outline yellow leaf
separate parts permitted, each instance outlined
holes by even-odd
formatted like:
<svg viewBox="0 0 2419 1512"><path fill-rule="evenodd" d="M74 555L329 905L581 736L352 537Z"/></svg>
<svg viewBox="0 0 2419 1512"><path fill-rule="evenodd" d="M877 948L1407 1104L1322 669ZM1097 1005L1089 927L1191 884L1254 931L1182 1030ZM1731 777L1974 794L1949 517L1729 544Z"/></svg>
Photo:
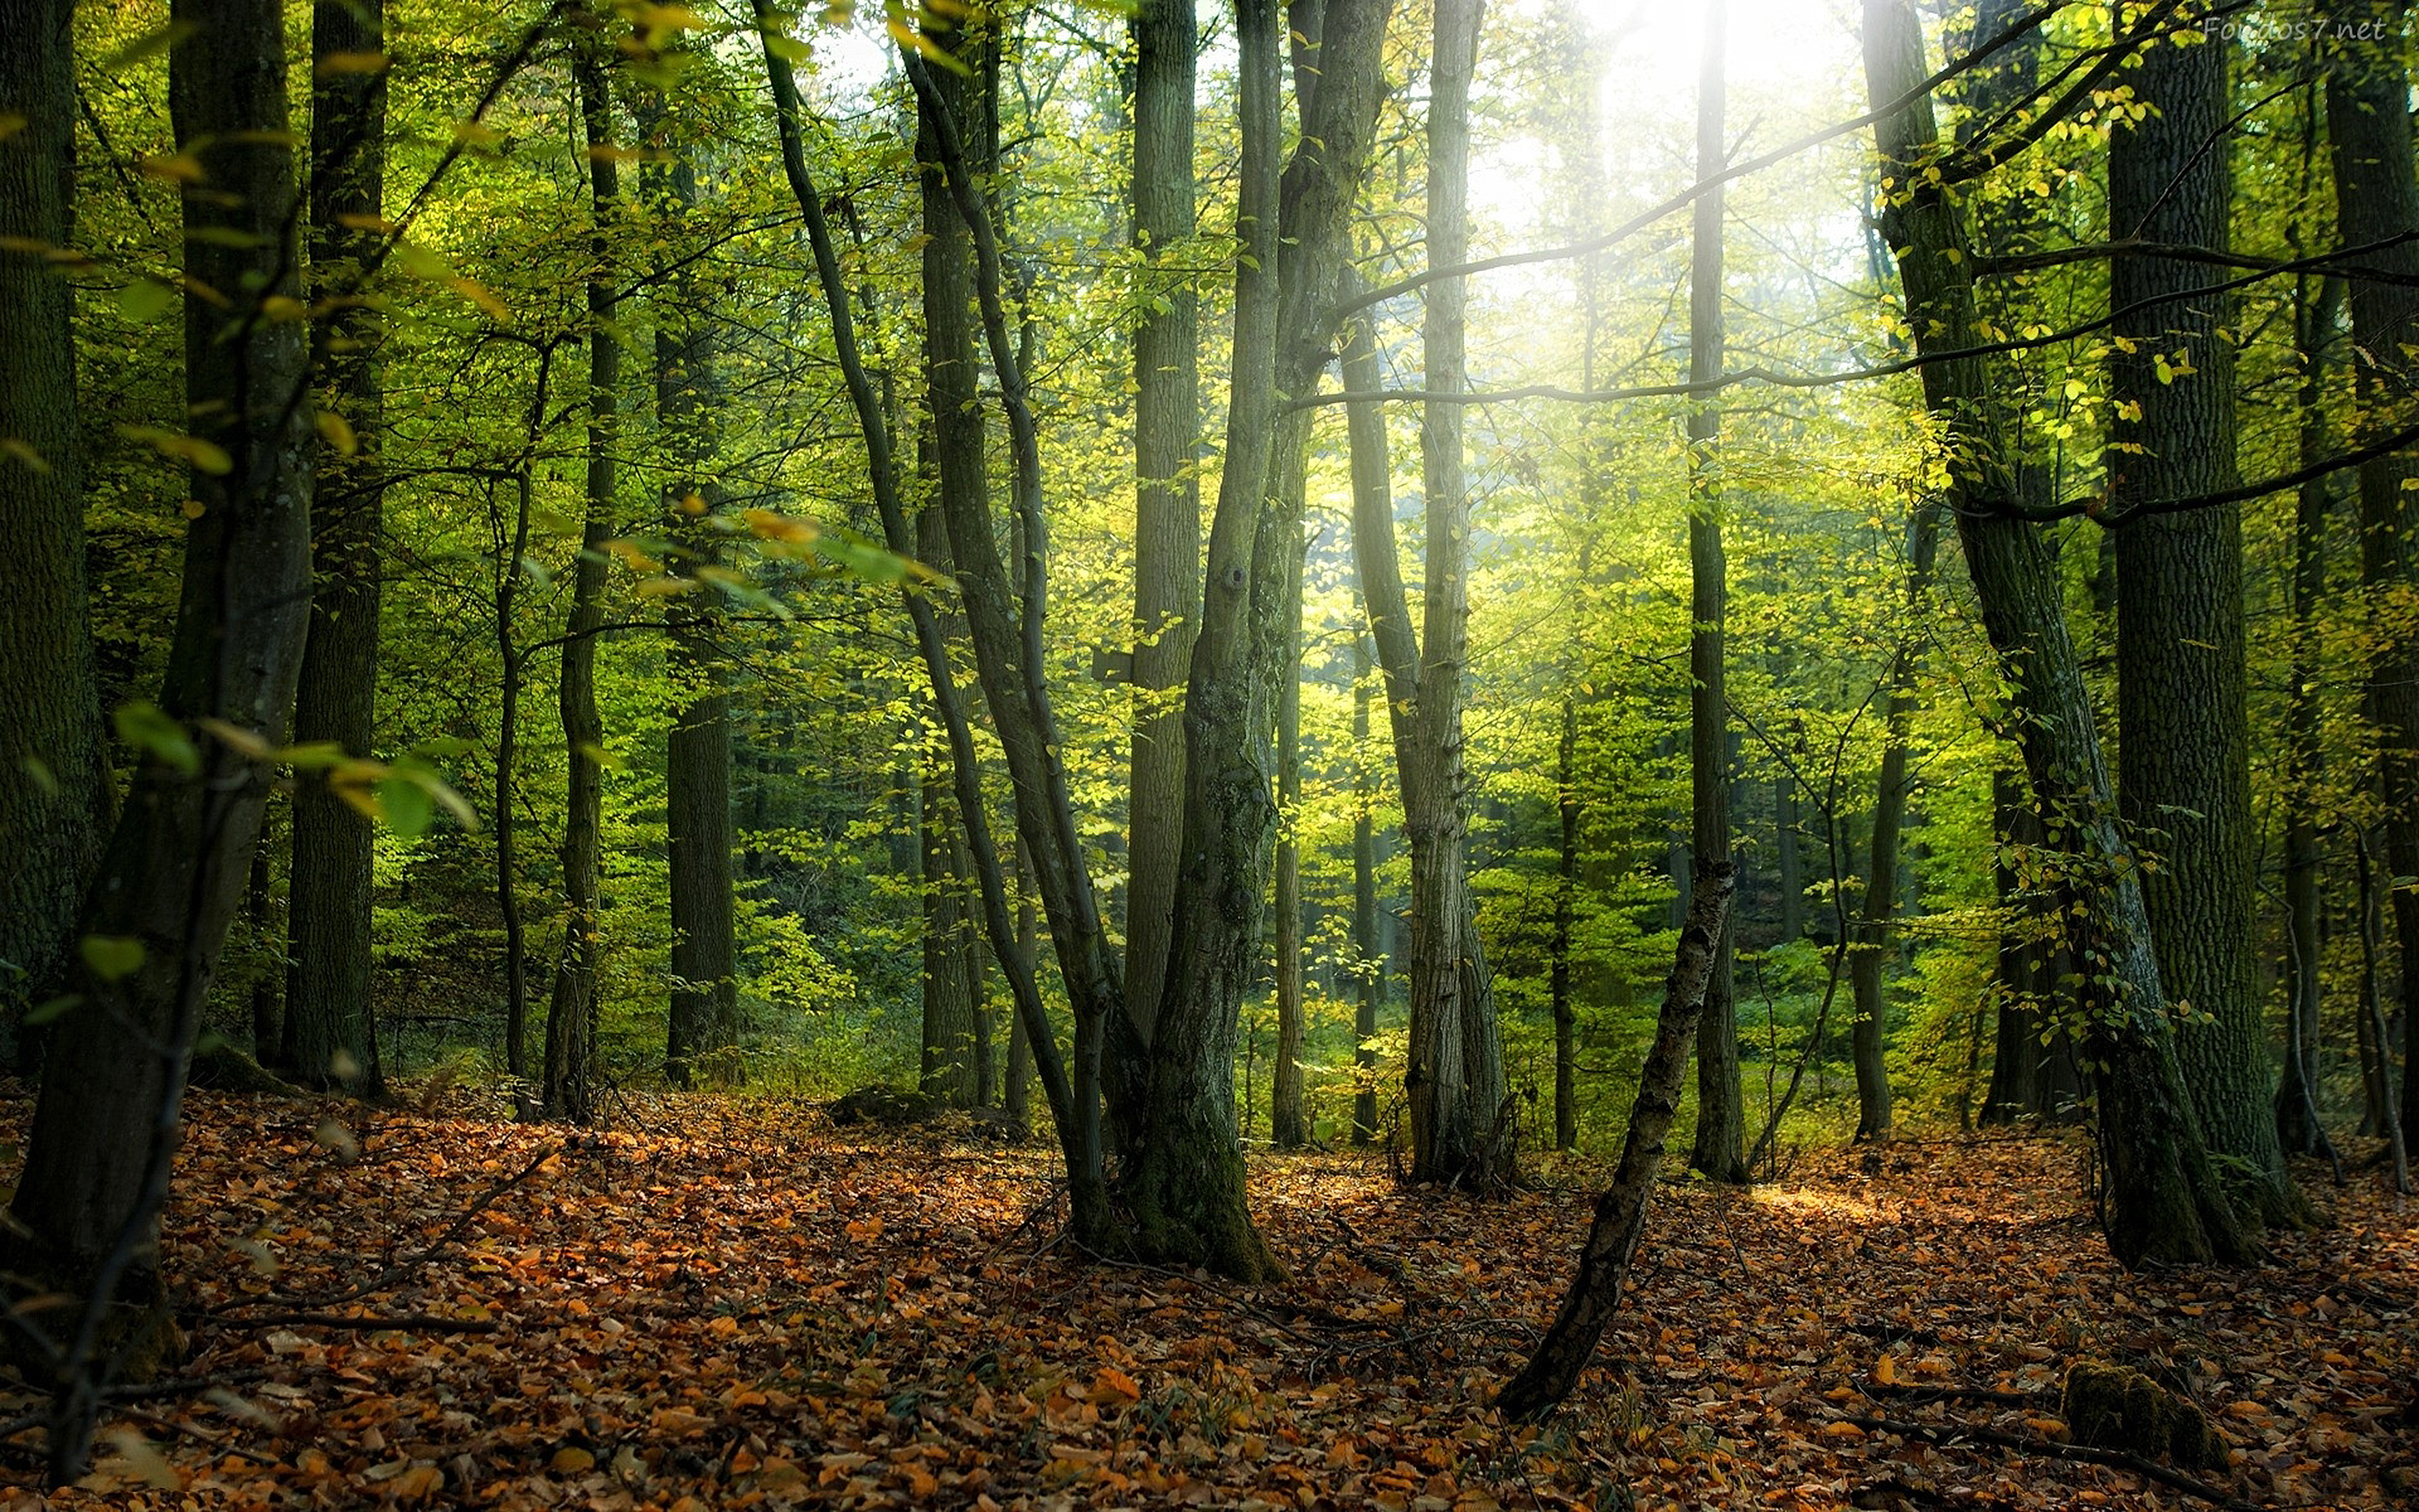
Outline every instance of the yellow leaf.
<svg viewBox="0 0 2419 1512"><path fill-rule="evenodd" d="M851 1240L860 1242L870 1242L880 1238L884 1228L884 1220L877 1214L863 1219L853 1221L844 1226L844 1231Z"/></svg>
<svg viewBox="0 0 2419 1512"><path fill-rule="evenodd" d="M374 74L384 71L388 63L386 55L378 52L347 52L331 54L316 60L314 70L316 77L323 77L349 74Z"/></svg>
<svg viewBox="0 0 2419 1512"><path fill-rule="evenodd" d="M1873 1379L1878 1384L1888 1386L1896 1383L1896 1372L1894 1357L1884 1353L1876 1362L1873 1372Z"/></svg>
<svg viewBox="0 0 2419 1512"><path fill-rule="evenodd" d="M802 545L813 542L821 533L820 529L810 522L792 518L767 509L751 508L744 512L743 518L751 531L761 538Z"/></svg>
<svg viewBox="0 0 2419 1512"><path fill-rule="evenodd" d="M549 1461L549 1468L557 1473L576 1473L593 1470L596 1462L593 1454L588 1450L573 1446L565 1446L557 1450Z"/></svg>
<svg viewBox="0 0 2419 1512"><path fill-rule="evenodd" d="M1139 1385L1128 1375L1113 1365L1103 1365L1097 1374L1092 1384L1091 1395L1095 1401L1106 1398L1119 1398L1129 1402L1138 1402L1142 1395Z"/></svg>
<svg viewBox="0 0 2419 1512"><path fill-rule="evenodd" d="M341 415L331 410L319 410L315 417L315 422L321 438L342 456L348 457L355 455L358 450L357 437L349 423Z"/></svg>
<svg viewBox="0 0 2419 1512"><path fill-rule="evenodd" d="M187 462L197 471L216 476L225 475L233 470L232 457L222 448L208 440L160 427L144 425L121 425L118 432L127 439L148 443L165 455Z"/></svg>
<svg viewBox="0 0 2419 1512"><path fill-rule="evenodd" d="M500 325L510 325L513 319L510 310L491 292L479 283L469 278L456 276L446 280L448 285L490 316Z"/></svg>

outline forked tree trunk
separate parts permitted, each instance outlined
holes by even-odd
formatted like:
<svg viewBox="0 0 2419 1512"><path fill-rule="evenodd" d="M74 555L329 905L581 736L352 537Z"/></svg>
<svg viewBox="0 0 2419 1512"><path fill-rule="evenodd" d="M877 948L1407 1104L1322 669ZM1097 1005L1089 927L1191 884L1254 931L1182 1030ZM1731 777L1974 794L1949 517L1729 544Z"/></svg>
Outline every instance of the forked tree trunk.
<svg viewBox="0 0 2419 1512"><path fill-rule="evenodd" d="M1700 873L1645 1061L1614 1178L1599 1199L1570 1291L1530 1362L1500 1392L1495 1406L1512 1420L1538 1417L1568 1396L1593 1355L1621 1297L1644 1229L1652 1191L1684 1086L1691 1041L1718 964L1718 948L1736 887L1735 867L1718 860Z"/></svg>
<svg viewBox="0 0 2419 1512"><path fill-rule="evenodd" d="M2107 984L2084 1003L2099 1098L2101 1149L2107 1169L2106 1236L2119 1261L2243 1259L2253 1253L2204 1147L2177 1058L2134 856L2119 828L2082 670L2067 629L2060 581L2037 528L2009 513L2015 498L1989 416L1984 364L1971 356L1939 359L1923 369L1926 403L1948 424L1953 454L1948 492L1986 627L2007 682L2035 798L2060 827L2059 849L2081 856L2092 872L2077 888L2076 949ZM1898 262L1919 353L1971 347L1977 340L1970 255L1947 189L1922 175L1939 149L1930 99L1917 92L1925 75L1921 28L1907 0L1866 0L1863 34L1870 97L1883 116L1875 131L1887 178L1881 222Z"/></svg>
<svg viewBox="0 0 2419 1512"><path fill-rule="evenodd" d="M59 1387L50 1426L50 1478L62 1485L82 1475L104 1368L141 1374L163 1363L171 1344L157 1270L158 1214L165 1199L191 1052L230 921L242 898L271 771L258 754L285 736L308 619L313 426L302 323L267 317L266 301L297 298L296 182L288 126L283 15L269 0L182 0L171 15L181 35L170 54L170 106L177 141L208 173L183 189L185 270L195 285L226 292L230 306L189 296L185 310L186 393L198 437L222 452L227 466L194 469L180 604L158 709L180 729L154 733L76 927L86 941L69 980L80 1002L57 1022L4 1250L8 1273L82 1299L82 1305L41 1313L57 1353L45 1363ZM234 727L243 748L193 727L205 717Z"/></svg>
<svg viewBox="0 0 2419 1512"><path fill-rule="evenodd" d="M333 742L350 755L370 756L375 729L383 477L382 321L358 301L313 324L315 383L351 442L322 446L314 517L315 590L294 719L297 743ZM371 1097L383 1089L370 1026L374 827L369 816L341 796L322 776L299 782L293 795L285 1036L295 1051L284 1071L305 1086L345 1086ZM310 212L313 285L323 291L358 286L362 260L379 241L386 133L386 70L363 62L384 54L383 0L323 0L314 7Z"/></svg>
<svg viewBox="0 0 2419 1512"><path fill-rule="evenodd" d="M1691 893L1702 879L1725 874L1732 850L1724 631L1727 594L1718 455L1719 412L1715 395L1694 398L1687 422L1689 459L1688 546L1692 574L1690 669ZM1714 1180L1743 1183L1750 1178L1743 1156L1744 1116L1733 983L1733 918L1725 911L1697 1027L1698 1115L1689 1166ZM1722 363L1722 191L1718 185L1695 202L1690 287L1690 381L1704 383L1718 376ZM1719 174L1727 155L1723 134L1727 6L1716 0L1706 8L1698 101L1697 166L1701 181Z"/></svg>
<svg viewBox="0 0 2419 1512"><path fill-rule="evenodd" d="M0 0L0 115L23 124L0 142L0 435L30 455L0 456L0 556L23 589L0 596L0 707L10 711L0 726L0 833L9 837L10 857L0 874L0 1014L15 1032L24 1011L57 992L69 964L76 915L108 834L113 798L100 703L86 587L83 518L83 453L68 265L46 262L42 251L70 241L76 97L71 0Z"/></svg>

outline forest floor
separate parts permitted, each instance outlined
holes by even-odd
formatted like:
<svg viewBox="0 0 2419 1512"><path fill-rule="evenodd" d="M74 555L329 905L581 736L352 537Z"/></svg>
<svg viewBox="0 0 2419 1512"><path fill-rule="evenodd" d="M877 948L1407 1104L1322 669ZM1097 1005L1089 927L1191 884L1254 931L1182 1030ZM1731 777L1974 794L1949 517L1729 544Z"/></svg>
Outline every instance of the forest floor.
<svg viewBox="0 0 2419 1512"><path fill-rule="evenodd" d="M1579 1397L1541 1429L1507 1427L1485 1404L1551 1317L1591 1207L1592 1167L1548 1166L1537 1190L1503 1202L1398 1188L1378 1158L1334 1153L1253 1161L1256 1207L1293 1281L1241 1289L1178 1271L1081 1263L1054 1242L1052 1164L1043 1152L833 1127L819 1111L776 1101L634 1099L604 1135L510 1124L463 1092L412 1110L198 1095L168 1227L166 1263L187 1308L186 1387L118 1402L96 1473L50 1507L440 1506L713 1509L798 1505L1067 1507L2139 1507L2212 1504L2134 1470L2058 1458L2057 1381L2073 1359L2112 1358L2187 1382L2235 1448L2230 1469L2194 1473L2240 1505L2351 1508L2419 1503L2419 1215L2371 1168L2340 1191L2307 1172L2328 1226L2277 1239L2265 1269L2124 1274L2106 1257L2085 1196L2080 1144L2037 1137L1896 1143L1881 1152L1810 1151L1780 1180L1748 1191L1659 1185L1635 1287ZM18 1389L0 1395L0 1509L37 1507L40 1400Z"/></svg>

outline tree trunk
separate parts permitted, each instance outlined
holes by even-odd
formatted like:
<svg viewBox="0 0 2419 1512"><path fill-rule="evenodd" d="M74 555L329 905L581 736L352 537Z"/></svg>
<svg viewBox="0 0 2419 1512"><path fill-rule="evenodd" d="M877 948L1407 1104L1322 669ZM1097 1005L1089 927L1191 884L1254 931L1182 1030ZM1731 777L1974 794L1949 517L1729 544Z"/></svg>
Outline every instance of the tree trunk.
<svg viewBox="0 0 2419 1512"><path fill-rule="evenodd" d="M618 303L610 234L619 191L609 94L601 49L593 43L578 49L575 66L587 153L591 194L592 255L597 264L587 284L589 371L583 522L561 668L558 705L566 751L567 776L562 858L567 921L548 1009L542 1092L545 1104L554 1115L583 1125L594 1119L593 1078L597 1033L597 977L601 949L600 887L604 728L596 699L595 663L607 576L606 548L618 528L618 399L623 348L615 333Z"/></svg>
<svg viewBox="0 0 2419 1512"><path fill-rule="evenodd" d="M1982 361L1963 356L1933 362L1923 370L1926 402L1949 425L1952 458L1947 503L1955 517L1988 636L2001 664L2035 796L2060 829L2059 849L2081 856L2089 872L2075 882L2077 952L2105 987L2084 1003L2099 1095L2101 1149L2107 1171L2106 1234L2120 1263L2242 1258L2253 1253L2202 1143L2177 1058L2140 888L2138 865L2119 828L2081 667L2067 630L2056 565L2035 527L2007 513L2014 496L1992 425ZM1870 94L1877 111L1914 93L1915 102L1890 109L1875 127L1887 175L1882 228L1897 256L1919 353L1970 347L1976 340L1970 255L1946 189L1921 175L1938 148L1930 99L1917 92L1924 74L1920 25L1906 0L1866 0L1864 36Z"/></svg>
<svg viewBox="0 0 2419 1512"><path fill-rule="evenodd" d="M1891 1092L1887 1074L1885 967L1896 952L1890 924L1897 910L1902 833L1909 789L1909 728L1919 702L1915 689L1926 605L1936 557L1938 513L1935 498L1919 497L1911 507L1907 534L1906 623L1886 680L1885 745L1878 779L1862 905L1853 929L1849 967L1855 1008L1851 1038L1859 1109L1856 1141L1880 1140L1888 1137L1892 1119Z"/></svg>
<svg viewBox="0 0 2419 1512"><path fill-rule="evenodd" d="M86 942L69 980L80 1003L57 1022L6 1242L7 1270L85 1299L85 1305L47 1316L68 1318L50 1373L60 1386L51 1425L51 1479L62 1485L82 1474L103 1369L156 1369L170 1347L155 1253L192 1047L229 923L242 898L271 772L253 749L193 729L193 720L214 718L274 748L286 732L308 617L313 427L302 323L266 316L265 301L298 297L294 162L288 131L282 12L267 0L181 0L172 16L183 35L170 54L170 110L178 148L201 162L208 178L184 187L185 270L194 285L226 292L231 309L193 296L185 304L186 393L198 437L222 452L227 466L194 469L180 606L158 709L173 723L143 740L146 755L76 926Z"/></svg>
<svg viewBox="0 0 2419 1512"><path fill-rule="evenodd" d="M1644 1228L1654 1183L1684 1085L1691 1037L1718 966L1719 941L1728 932L1726 918L1737 885L1733 867L1718 859L1703 872L1676 952L1613 1180L1599 1199L1570 1291L1530 1362L1500 1392L1495 1405L1510 1420L1538 1418L1573 1390L1617 1308Z"/></svg>
<svg viewBox="0 0 2419 1512"><path fill-rule="evenodd" d="M675 1086L689 1087L701 1068L717 1084L740 1075L731 807L732 730L721 640L716 516L725 492L713 474L724 390L718 346L698 281L685 272L673 278L666 302L657 309L655 348L656 409L673 477L664 496L672 541L672 571L686 585L669 609L671 674L680 689L665 752L670 903L672 931L667 1075ZM651 171L655 211L676 224L697 208L700 196L692 144L675 144L673 161Z"/></svg>
<svg viewBox="0 0 2419 1512"><path fill-rule="evenodd" d="M1302 922L1298 825L1302 797L1300 737L1301 618L1297 590L1280 689L1277 740L1279 826L1275 860L1275 973L1277 1030L1271 1104L1271 1144L1280 1150L1299 1149L1311 1142L1312 1131L1305 1106L1302 1057L1303 1034Z"/></svg>
<svg viewBox="0 0 2419 1512"><path fill-rule="evenodd" d="M2279 1148L2287 1154L2314 1154L2329 1144L2316 1103L2316 1057L2321 1006L2319 784L2322 778L2323 756L2317 689L2321 675L2318 613L2326 590L2326 532L2332 501L2327 479L2312 479L2297 492L2291 548L2292 649L2287 687L2284 868L2284 980L2287 1002L2283 1067L2273 1109ZM2326 368L2340 314L2344 284L2338 277L2320 280L2313 300L2309 280L2302 279L2296 297L2297 346L2302 362L2300 455L2305 466L2320 461L2330 449L2325 412Z"/></svg>
<svg viewBox="0 0 2419 1512"><path fill-rule="evenodd" d="M2397 1194L2409 1196L2412 1191L2404 1130L2396 1104L2391 1054L2380 984L2380 927L2379 893L2369 838L2365 834L2357 836L2357 879L2362 970L2360 998L2362 1056L2370 1129L2384 1139Z"/></svg>
<svg viewBox="0 0 2419 1512"><path fill-rule="evenodd" d="M1564 1151L1577 1149L1576 1067L1576 1015L1572 996L1571 955L1573 947L1574 903L1578 882L1579 806L1575 786L1577 704L1567 692L1562 700L1561 732L1557 748L1557 785L1559 823L1555 903L1552 930L1549 995L1554 1030L1554 1148Z"/></svg>
<svg viewBox="0 0 2419 1512"><path fill-rule="evenodd" d="M2234 1194L2249 1218L2274 1223L2300 1221L2304 1207L2286 1174L2275 1131L2266 1026L2251 944L2256 918L2240 507L2232 504L2136 519L2116 532L2119 797L2124 821L2161 859L2141 881L2168 1001L2192 1011L2175 1029L2177 1049L2209 1148L2240 1163ZM2111 505L2223 490L2238 482L2232 324L2226 300L2175 298L2204 281L2207 270L2191 263L2123 256L2110 263L2113 418L2107 469ZM2111 139L2108 173L2112 234L2226 250L2231 202L2223 137L2230 111L2226 46L2151 45L2132 76L2134 95L2153 111Z"/></svg>
<svg viewBox="0 0 2419 1512"><path fill-rule="evenodd" d="M919 1088L925 1095L960 1109L979 1105L982 1076L975 1055L978 1015L978 982L965 944L972 928L965 890L967 859L947 799L946 746L924 754L917 810L921 881L922 943ZM933 419L934 432L948 431L952 475L944 486L965 486L970 480L962 475L969 460L975 470L972 486L982 487L983 424L978 411ZM917 513L918 560L940 573L950 570L944 524L936 508L928 506Z"/></svg>
<svg viewBox="0 0 2419 1512"><path fill-rule="evenodd" d="M332 742L352 756L369 756L375 733L383 470L382 321L368 306L356 302L312 325L314 382L348 441L322 448L315 508L313 606L293 721L297 743ZM370 1030L374 825L320 776L298 782L293 796L286 1008L294 1057L283 1070L304 1086L344 1086L372 1097L384 1088ZM322 0L314 6L310 214L313 283L322 290L358 287L362 263L381 239L373 227L382 214L387 81L384 67L364 71L356 60L384 53L383 0Z"/></svg>
<svg viewBox="0 0 2419 1512"><path fill-rule="evenodd" d="M1194 162L1196 25L1194 0L1142 0L1132 23L1136 53L1133 95L1132 234L1146 265L1142 313L1134 332L1136 497L1135 532L1134 723L1131 758L1125 975L1128 1011L1146 1040L1157 1018L1179 858L1184 737L1180 698L1201 607L1201 509L1196 462L1200 426L1196 294L1186 264L1195 228Z"/></svg>
<svg viewBox="0 0 2419 1512"><path fill-rule="evenodd" d="M527 656L514 631L533 506L532 484L525 465L517 479L516 510L509 532L497 520L493 600L501 678L495 772L494 884L501 924L505 987L505 1043L507 1074L517 1080L526 1076L527 955L518 872L518 723ZM547 364L542 361L531 413L532 440L543 411Z"/></svg>
<svg viewBox="0 0 2419 1512"><path fill-rule="evenodd" d="M1710 393L1693 400L1687 421L1689 459L1688 546L1692 573L1690 668L1691 884L1727 872L1731 850L1724 628L1727 594L1718 453L1720 410ZM1744 1182L1750 1178L1743 1158L1744 1118L1733 983L1733 917L1724 912L1697 1031L1698 1115L1689 1166L1716 1181ZM1718 185L1695 202L1690 285L1690 381L1708 382L1722 369L1722 192ZM1705 8L1697 120L1698 177L1712 179L1724 166L1726 4L1716 0Z"/></svg>
<svg viewBox="0 0 2419 1512"><path fill-rule="evenodd" d="M1370 684L1374 667L1372 651L1366 634L1354 638L1354 683L1352 723L1355 800L1352 944L1356 988L1355 1025L1355 1062L1358 1086L1354 1102L1353 1141L1357 1146L1372 1143L1378 1134L1377 1054L1373 1044L1385 981L1385 962L1379 948L1374 810L1376 798L1370 757ZM1353 439L1355 487L1359 484L1358 430ZM1354 327L1366 348L1365 324Z"/></svg>
<svg viewBox="0 0 2419 1512"><path fill-rule="evenodd" d="M0 143L0 432L15 455L0 455L0 553L19 588L0 598L0 833L9 837L8 865L0 871L0 1018L14 1032L23 1012L63 988L78 909L108 833L114 800L101 721L85 579L81 414L78 403L69 264L45 261L44 249L67 247L71 238L75 89L71 0L0 0L0 114L23 124ZM30 1061L30 1045L19 1043L20 1063Z"/></svg>
<svg viewBox="0 0 2419 1512"><path fill-rule="evenodd" d="M1796 778L1785 771L1774 780L1776 866L1780 895L1780 940L1786 944L1805 937L1805 890Z"/></svg>
<svg viewBox="0 0 2419 1512"><path fill-rule="evenodd" d="M2361 584L2370 599L2369 611L2389 625L2367 666L2366 704L2379 739L2375 782L2383 810L2384 857L2392 876L2419 876L2419 633L2413 633L2413 594L2419 593L2419 455L2406 450L2360 466ZM2340 239L2349 245L2380 242L2419 231L2419 178L2414 178L2412 135L2401 53L2394 46L2354 41L2331 57L2325 93ZM2364 255L2364 260L2403 280L2353 279L2350 286L2362 440L2402 420L2413 394L2414 346L2419 340L2419 243L2406 241ZM2419 1067L2419 887L2391 888L2402 995L2406 1069ZM2401 8L2371 0L2340 0L2325 8L2342 23L2382 28L2369 35L2400 36ZM2405 1073L2402 1123L2419 1123L2419 1081Z"/></svg>

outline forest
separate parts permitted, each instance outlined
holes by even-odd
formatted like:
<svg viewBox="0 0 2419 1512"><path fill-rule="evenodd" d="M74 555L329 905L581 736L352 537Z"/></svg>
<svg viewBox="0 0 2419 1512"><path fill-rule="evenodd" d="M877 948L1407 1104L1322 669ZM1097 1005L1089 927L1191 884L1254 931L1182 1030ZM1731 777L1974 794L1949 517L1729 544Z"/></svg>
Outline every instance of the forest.
<svg viewBox="0 0 2419 1512"><path fill-rule="evenodd" d="M2419 1116L2419 29L2383 0L0 0L0 1506L979 1507L2389 1507L2419 1498L2419 1236L2407 1134Z"/></svg>

